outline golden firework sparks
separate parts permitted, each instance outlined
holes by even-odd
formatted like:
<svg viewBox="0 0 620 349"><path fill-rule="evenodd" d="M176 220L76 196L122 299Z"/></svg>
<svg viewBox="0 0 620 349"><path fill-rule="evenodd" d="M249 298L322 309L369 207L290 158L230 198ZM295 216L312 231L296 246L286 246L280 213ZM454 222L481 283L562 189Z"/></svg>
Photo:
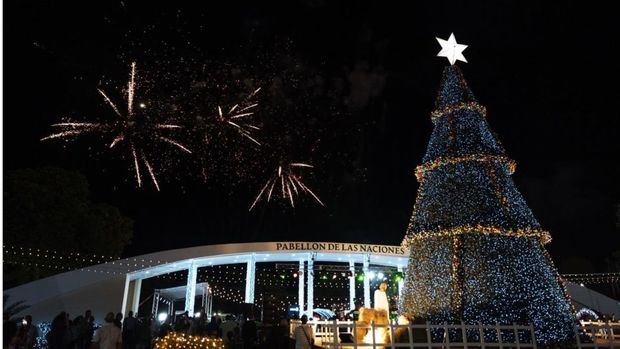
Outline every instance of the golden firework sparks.
<svg viewBox="0 0 620 349"><path fill-rule="evenodd" d="M120 119L105 123L76 122L70 121L53 124L52 127L60 128L60 131L42 138L41 141L56 139L64 139L78 136L87 132L112 133L113 139L108 148L113 148L122 142L127 143L135 172L138 187L142 187L142 180L140 162L142 162L156 189L160 190L155 171L143 149L151 141L156 139L172 145L187 153L192 153L186 146L166 135L159 134L160 132L183 128L179 125L163 123L150 124L147 118L141 118L134 114L134 104L137 85L137 66L136 62L132 62L126 93L127 107L125 114L121 113L120 109L102 89L97 89L106 103ZM147 107L145 103L138 104L143 109Z"/></svg>
<svg viewBox="0 0 620 349"><path fill-rule="evenodd" d="M242 103L235 104L225 114L221 106L217 106L218 119L225 124L233 127L238 131L241 136L246 138L260 147L261 143L251 134L254 131L260 130L260 128L252 124L246 119L256 113L252 110L260 105L252 101L252 100L261 89L260 86L244 99ZM248 105L241 106L245 104Z"/></svg>
<svg viewBox="0 0 620 349"><path fill-rule="evenodd" d="M302 163L290 163L286 166L279 165L275 170L274 174L265 184L261 189L249 208L250 212L260 200L266 197L266 201L269 202L272 196L273 190L276 183L280 181L280 192L283 199L288 199L292 207L295 208L295 196L298 196L304 193L311 195L317 202L323 206L326 206L313 191L309 187L304 184L300 175L294 172L294 168L313 168L313 165Z"/></svg>

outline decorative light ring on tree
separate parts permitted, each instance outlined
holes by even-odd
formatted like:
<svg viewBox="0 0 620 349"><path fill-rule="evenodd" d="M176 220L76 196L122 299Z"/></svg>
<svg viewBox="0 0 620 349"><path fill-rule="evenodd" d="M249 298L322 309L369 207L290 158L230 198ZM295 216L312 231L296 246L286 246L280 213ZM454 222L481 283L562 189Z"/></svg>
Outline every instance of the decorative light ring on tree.
<svg viewBox="0 0 620 349"><path fill-rule="evenodd" d="M486 108L482 105L476 102L461 102L463 103L452 104L436 110L431 113L431 120L435 123L437 119L445 115L447 115L463 109L468 110L479 112L482 116L486 118L487 113Z"/></svg>
<svg viewBox="0 0 620 349"><path fill-rule="evenodd" d="M497 162L506 165L509 174L513 174L516 169L516 162L508 157L499 155L483 155L476 154L472 155L457 157L441 157L427 162L416 167L415 174L417 179L420 183L424 181L424 178L428 172L433 170L442 166L468 161L489 162Z"/></svg>
<svg viewBox="0 0 620 349"><path fill-rule="evenodd" d="M418 232L406 237L403 241L402 245L408 247L415 241L425 240L425 239L441 237L452 237L464 234L473 234L494 235L514 237L531 237L538 238L542 244L547 244L552 240L550 234L546 231L539 229L528 228L512 230L503 228L488 226L460 226L457 227L435 231L424 231Z"/></svg>

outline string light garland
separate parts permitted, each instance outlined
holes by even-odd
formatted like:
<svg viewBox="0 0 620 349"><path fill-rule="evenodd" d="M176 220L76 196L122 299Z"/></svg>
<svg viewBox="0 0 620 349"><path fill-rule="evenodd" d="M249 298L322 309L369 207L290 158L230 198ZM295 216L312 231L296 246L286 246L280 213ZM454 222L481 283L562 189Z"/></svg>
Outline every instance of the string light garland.
<svg viewBox="0 0 620 349"><path fill-rule="evenodd" d="M75 258L79 258L81 257L84 262L87 258L90 260L111 260L117 257L85 253L66 251L60 252L55 250L38 248L16 246L10 245L3 245L3 249L5 253L19 254L23 255L27 254L31 256L34 254L38 255L41 254L46 255L44 256L50 255L51 258L55 258L58 256L61 260L63 257L68 258L70 257Z"/></svg>
<svg viewBox="0 0 620 349"><path fill-rule="evenodd" d="M212 296L220 301L238 304L244 303L244 295L246 268L245 263L235 265L222 265L208 266L199 268L197 276L198 282L207 282ZM75 270L76 266L72 263L65 265L68 259L58 258L62 252L13 246L4 246L4 254L11 259L4 259L4 263L29 267L45 268L59 271ZM278 266L268 265L257 266L257 291L269 295L270 291L284 287L291 289L298 287L299 275L295 276L296 271L292 270L285 273L279 272ZM350 288L348 272L320 271L321 270L336 270L337 265L318 265L315 274L314 288L318 290L342 290ZM76 269L81 272L88 272L124 275L132 269L125 269L134 262L147 263L151 261L137 258L130 258L121 263L116 263L118 269L98 269L94 266ZM327 297L315 296L315 306L328 308L348 306L349 297ZM184 269L166 274L157 275L152 277L157 279L179 281L185 283L187 279L187 273ZM290 304L294 304L299 301L296 296L284 296L278 293L276 302L278 311L285 311ZM381 268L387 279L396 278L402 278L402 274L389 267ZM257 297L255 304L260 307L264 306ZM75 256L85 254L65 252ZM355 288L362 288L360 280ZM377 283L382 280L371 280L371 283ZM107 256L97 256L107 261ZM90 258L85 260L90 263Z"/></svg>
<svg viewBox="0 0 620 349"><path fill-rule="evenodd" d="M122 259L117 257L77 252L65 251L58 251L49 249L45 249L7 245L3 245L3 252L5 256L16 258L24 258L28 259L37 258L43 258L58 261L62 261L68 264L74 265L75 269L82 267L106 263L126 267L140 267L145 268L169 263L168 261L140 259L131 257Z"/></svg>
<svg viewBox="0 0 620 349"><path fill-rule="evenodd" d="M14 265L18 265L30 267L37 267L62 271L73 271L101 273L117 275L125 275L130 269L112 271L107 269L101 270L94 268L87 268L77 269L73 266L67 266L53 263L49 261L36 262L34 261L22 261L10 259L4 259L3 263ZM198 282L205 282L223 284L241 285L245 283L245 275L241 276L236 273L230 274L217 269L211 272L205 271L199 272L198 277ZM274 279L276 274L268 274L257 274L257 284L261 285L277 287L298 287L297 282L293 280L286 280ZM329 280L317 280L314 287L321 288L347 288L349 285L329 277ZM187 273L184 271L176 271L171 273L153 276L157 278L173 280L186 281L187 275L176 275ZM226 268L229 266L215 266L210 268Z"/></svg>
<svg viewBox="0 0 620 349"><path fill-rule="evenodd" d="M434 127L422 165L415 170L420 185L412 215L403 244L411 249L400 306L402 314L412 319L421 318L436 324L460 322L490 324L533 324L537 341L543 345L557 344L561 345L572 338L572 330L575 319L565 286L544 246L551 240L550 234L543 230L510 177L517 165L506 156L504 148L489 127L486 120L486 109L479 105L458 67L452 66L445 69L432 118Z"/></svg>
<svg viewBox="0 0 620 349"><path fill-rule="evenodd" d="M4 263L8 264L62 271L78 270L82 272L89 272L122 275L135 270L127 268L139 266L144 268L171 263L167 261L155 260L148 260L139 258L113 259L114 257L99 255L93 255L76 252L62 252L46 249L42 249L4 245ZM205 282L231 285L244 284L246 276L246 267L244 263L239 264L207 266L199 268L197 277L199 282ZM299 271L293 270L278 274L278 266L271 265L267 266L257 266L256 281L257 285L279 287L298 287L298 281L295 275ZM318 265L315 272L315 288L340 288L345 289L349 287L348 283L349 271L341 271L337 272L328 270L341 270L340 265ZM186 281L186 271L181 270L173 272L154 276L162 279ZM389 276L395 274L388 266L381 269ZM107 268L98 268L97 264L108 263ZM109 268L110 264L117 268Z"/></svg>
<svg viewBox="0 0 620 349"><path fill-rule="evenodd" d="M472 234L495 235L518 237L533 237L539 239L541 243L545 244L551 241L551 237L549 233L541 229L523 229L507 230L500 228L478 225L474 226L465 226L446 229L441 229L436 232L428 231L420 231L412 236L408 236L403 242L404 246L408 247L415 241L438 237L455 237L464 234Z"/></svg>
<svg viewBox="0 0 620 349"><path fill-rule="evenodd" d="M225 348L223 340L221 338L217 338L198 336L186 335L188 334L173 332L160 339L156 339L154 348L157 349L223 349Z"/></svg>
<svg viewBox="0 0 620 349"><path fill-rule="evenodd" d="M584 318L585 317L590 317L595 320L598 320L599 318L598 314L594 311L591 309L585 307L576 312L576 318L580 320Z"/></svg>
<svg viewBox="0 0 620 349"><path fill-rule="evenodd" d="M423 183L426 173L442 166L468 161L473 161L486 162L493 161L505 165L509 174L513 174L516 169L516 162L504 156L492 155L467 155L469 156L456 157L440 158L432 160L417 167L415 173L418 181Z"/></svg>
<svg viewBox="0 0 620 349"><path fill-rule="evenodd" d="M451 114L459 110L467 110L476 112L486 118L487 112L485 107L476 102L464 102L460 103L447 105L432 112L431 115L431 120L435 123L436 119L446 115Z"/></svg>
<svg viewBox="0 0 620 349"><path fill-rule="evenodd" d="M35 325L37 329L37 335L34 340L33 347L35 349L45 349L49 348L49 345L47 339L49 333L51 329L51 322L40 322Z"/></svg>
<svg viewBox="0 0 620 349"><path fill-rule="evenodd" d="M174 264L175 262L163 260L156 260L132 257L124 258L79 252L64 251L9 245L3 245L4 258L14 258L13 260L23 259L28 260L40 259L48 263L58 263L66 261L72 262L75 261L81 266L87 266L99 264L106 264L118 266L147 268L167 264ZM233 262L233 264L215 265L207 265L200 268L201 271L223 274L225 273L229 278L235 272L235 276L245 280L246 270L246 266L245 262ZM280 273L274 272L280 269L282 263L265 263L261 263L256 266L256 275L272 278L278 277L283 275L296 277L293 275L298 274L298 264L293 264L297 267L293 270ZM314 271L319 274L331 275L335 274L340 278L348 278L350 266L336 265L326 265L320 264L315 266ZM390 269L390 267L381 267L385 270Z"/></svg>
<svg viewBox="0 0 620 349"><path fill-rule="evenodd" d="M563 274L561 275L564 280L576 283L591 284L613 284L620 283L620 273L586 273L584 274Z"/></svg>
<svg viewBox="0 0 620 349"><path fill-rule="evenodd" d="M230 302L237 303L244 303L244 296L241 290L235 289L225 288L210 284L210 289L213 296L220 299Z"/></svg>

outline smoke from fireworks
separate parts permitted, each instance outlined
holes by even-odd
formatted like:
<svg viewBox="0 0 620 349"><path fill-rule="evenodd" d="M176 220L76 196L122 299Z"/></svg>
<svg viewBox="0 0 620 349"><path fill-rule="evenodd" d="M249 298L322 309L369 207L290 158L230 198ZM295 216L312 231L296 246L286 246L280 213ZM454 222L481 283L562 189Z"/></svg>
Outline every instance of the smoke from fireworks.
<svg viewBox="0 0 620 349"><path fill-rule="evenodd" d="M148 117L142 113L137 114L134 108L134 102L136 87L136 62L133 62L127 87L127 111L124 115L103 90L98 89L104 100L112 109L118 118L110 122L101 123L83 122L75 122L71 121L53 124L51 126L59 129L59 131L41 139L41 141L56 139L65 139L79 136L85 133L99 132L104 136L113 135L109 148L113 148L120 144L127 144L135 172L138 187L142 187L142 170L140 164L143 164L155 187L159 191L159 185L154 170L143 149L155 140L161 141L174 146L187 153L192 153L189 149L177 141L162 133L166 130L178 129L182 126L166 123L156 123L150 122ZM140 104L140 108L145 108L145 104Z"/></svg>
<svg viewBox="0 0 620 349"><path fill-rule="evenodd" d="M249 209L250 212L260 200L264 199L269 202L275 190L280 193L281 197L285 199L289 199L290 205L294 208L295 206L294 197L305 193L311 195L317 202L323 206L325 206L315 193L302 182L301 176L292 171L296 168L313 168L313 166L305 163L289 163L288 166L278 166L274 174L266 183L259 192Z"/></svg>

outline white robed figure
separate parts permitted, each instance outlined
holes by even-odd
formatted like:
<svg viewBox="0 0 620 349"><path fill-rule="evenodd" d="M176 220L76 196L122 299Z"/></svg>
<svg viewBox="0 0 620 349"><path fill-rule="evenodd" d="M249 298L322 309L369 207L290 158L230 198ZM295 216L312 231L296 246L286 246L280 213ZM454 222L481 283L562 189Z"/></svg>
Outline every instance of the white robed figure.
<svg viewBox="0 0 620 349"><path fill-rule="evenodd" d="M385 310L389 315L389 305L386 292L387 287L387 283L383 282L379 285L379 289L375 290L374 295L374 309L377 310Z"/></svg>

